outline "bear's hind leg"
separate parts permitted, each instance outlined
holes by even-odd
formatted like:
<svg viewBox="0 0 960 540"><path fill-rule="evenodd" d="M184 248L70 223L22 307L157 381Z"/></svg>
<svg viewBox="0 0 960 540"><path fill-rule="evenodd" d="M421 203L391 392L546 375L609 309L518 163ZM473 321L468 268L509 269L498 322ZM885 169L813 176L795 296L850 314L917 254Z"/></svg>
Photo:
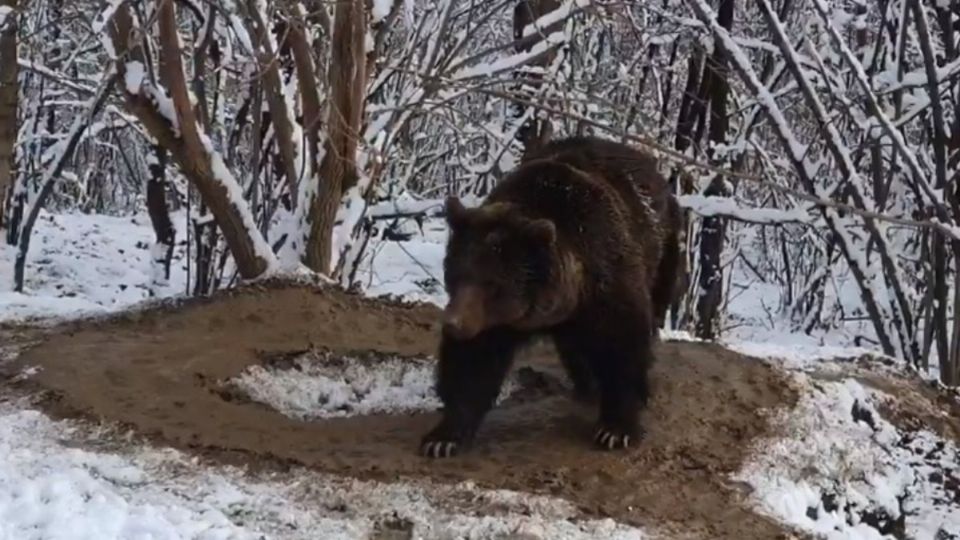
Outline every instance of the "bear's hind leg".
<svg viewBox="0 0 960 540"><path fill-rule="evenodd" d="M684 288L680 278L686 275L686 261L683 255L682 246L682 239L685 235L685 219L683 213L675 197L671 195L667 201L667 211L661 222L662 237L661 257L656 272L656 280L650 292L651 299L653 304L655 325L654 334L657 335L659 329L664 327L669 309L674 307L679 294Z"/></svg>
<svg viewBox="0 0 960 540"><path fill-rule="evenodd" d="M591 366L595 372L600 394L600 409L597 429L594 435L595 442L602 448L611 450L628 447L642 439L644 432L638 421L639 409L646 404L649 397L647 371L653 359L652 340L648 328L651 322L644 303L632 306L621 306L617 311L623 311L590 336L590 342L585 344L591 352Z"/></svg>
<svg viewBox="0 0 960 540"><path fill-rule="evenodd" d="M446 336L442 337L436 374L436 391L443 404L442 417L439 423L422 438L420 451L424 456L436 458L450 457L459 453L460 449L471 442L482 421L497 399L504 379L510 368L515 353L523 338L518 334L505 330L491 330L469 340L457 340Z"/></svg>
<svg viewBox="0 0 960 540"><path fill-rule="evenodd" d="M650 292L654 314L654 327L651 331L656 338L659 330L664 327L669 309L673 304L677 288L678 276L681 272L683 263L679 240L676 235L669 235L664 244L660 262L656 271L656 278Z"/></svg>
<svg viewBox="0 0 960 540"><path fill-rule="evenodd" d="M589 365L589 358L576 348L576 344L564 339L563 332L557 332L553 339L560 360L573 386L573 394L575 399L582 402L591 401L596 395L596 383Z"/></svg>

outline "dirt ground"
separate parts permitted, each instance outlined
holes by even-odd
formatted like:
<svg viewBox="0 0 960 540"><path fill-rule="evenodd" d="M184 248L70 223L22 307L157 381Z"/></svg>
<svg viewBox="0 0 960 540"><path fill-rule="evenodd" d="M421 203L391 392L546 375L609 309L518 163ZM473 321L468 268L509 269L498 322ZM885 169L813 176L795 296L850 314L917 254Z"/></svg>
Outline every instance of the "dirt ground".
<svg viewBox="0 0 960 540"><path fill-rule="evenodd" d="M378 301L334 290L288 284L234 290L205 300L55 328L6 367L10 375L31 366L42 369L20 385L45 392L44 405L52 414L121 423L166 444L220 458L241 458L255 467L266 463L299 464L326 472L367 479L398 480L472 481L481 486L552 495L571 500L588 516L609 516L626 523L692 538L772 539L792 536L779 525L749 510L744 502L746 487L734 485L725 477L739 468L752 440L771 433L766 412L795 404L797 395L783 376L761 362L706 343L663 343L658 346L658 361L652 373L653 400L641 418L649 434L642 445L624 454L594 451L588 443L595 411L571 401L561 390L541 391L535 399L513 399L491 413L471 453L446 461L430 461L415 454L420 437L436 419L436 414L376 415L306 422L290 419L263 405L235 399L218 384L264 358L317 347L346 352L360 349L416 357L431 356L436 348L438 311L435 307ZM560 373L548 347L539 347L524 355L519 364L554 375Z"/></svg>

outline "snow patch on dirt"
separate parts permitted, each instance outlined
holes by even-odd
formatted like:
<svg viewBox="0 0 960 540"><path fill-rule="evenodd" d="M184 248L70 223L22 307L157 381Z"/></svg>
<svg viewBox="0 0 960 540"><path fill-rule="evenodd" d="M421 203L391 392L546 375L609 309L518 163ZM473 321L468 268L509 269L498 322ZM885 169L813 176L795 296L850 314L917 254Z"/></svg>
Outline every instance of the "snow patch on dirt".
<svg viewBox="0 0 960 540"><path fill-rule="evenodd" d="M249 367L238 376L226 382L226 386L233 388L252 400L269 406L286 416L303 420L382 413L409 413L437 410L441 404L433 389L434 362L430 359L404 358L371 354L337 355L322 351L310 351L296 356ZM500 401L512 395L518 387L515 377L509 377L501 391Z"/></svg>
<svg viewBox="0 0 960 540"><path fill-rule="evenodd" d="M819 380L809 374L796 374L797 381L806 391L794 410L777 412L773 422L784 427L784 436L762 442L753 452L753 457L735 477L756 488L753 496L761 511L792 526L831 538L904 538L937 540L960 537L960 455L955 444L925 430L902 432L882 417L876 408L880 401L895 397L865 387L852 378L837 380Z"/></svg>

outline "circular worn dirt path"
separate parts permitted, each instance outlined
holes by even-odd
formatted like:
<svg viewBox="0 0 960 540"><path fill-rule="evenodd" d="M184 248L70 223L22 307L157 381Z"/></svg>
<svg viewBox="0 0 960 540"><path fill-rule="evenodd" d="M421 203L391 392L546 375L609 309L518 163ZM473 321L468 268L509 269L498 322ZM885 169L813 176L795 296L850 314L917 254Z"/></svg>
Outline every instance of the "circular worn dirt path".
<svg viewBox="0 0 960 540"><path fill-rule="evenodd" d="M433 355L438 335L438 309L432 306L388 303L330 289L288 284L239 289L172 308L157 308L102 320L74 323L55 329L6 367L17 373L31 365L42 369L23 383L50 396L43 402L51 413L122 423L162 442L211 455L241 455L249 464L294 463L332 473L386 481L399 479L470 480L480 486L554 495L570 500L590 516L609 516L627 523L698 538L772 539L785 536L783 527L747 509L744 492L725 478L740 467L751 441L772 432L765 415L770 409L793 406L797 397L783 376L758 360L743 357L718 346L695 343L661 343L652 376L653 399L641 418L649 433L642 445L624 454L593 451L588 440L595 411L554 392L535 400L513 400L491 413L471 453L450 460L431 461L415 454L420 437L436 419L436 414L376 415L308 422L288 418L260 404L226 399L218 384L266 357L316 346L338 351L368 350L410 356ZM547 347L527 352L519 362L545 371L559 370Z"/></svg>

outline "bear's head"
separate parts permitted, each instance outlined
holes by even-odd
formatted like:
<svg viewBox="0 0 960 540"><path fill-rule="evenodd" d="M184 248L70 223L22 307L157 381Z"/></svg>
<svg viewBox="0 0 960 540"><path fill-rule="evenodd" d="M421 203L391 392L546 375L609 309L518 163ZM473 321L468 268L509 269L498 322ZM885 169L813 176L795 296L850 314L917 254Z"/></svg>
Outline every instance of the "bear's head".
<svg viewBox="0 0 960 540"><path fill-rule="evenodd" d="M558 285L561 280L564 258L558 246L556 225L550 220L527 217L515 204L507 202L492 202L477 208L466 208L455 196L446 200L446 214L450 232L444 263L444 279L449 301L444 313L443 330L448 336L460 339L469 339L489 329L500 327L531 329L553 318L563 303Z"/></svg>

